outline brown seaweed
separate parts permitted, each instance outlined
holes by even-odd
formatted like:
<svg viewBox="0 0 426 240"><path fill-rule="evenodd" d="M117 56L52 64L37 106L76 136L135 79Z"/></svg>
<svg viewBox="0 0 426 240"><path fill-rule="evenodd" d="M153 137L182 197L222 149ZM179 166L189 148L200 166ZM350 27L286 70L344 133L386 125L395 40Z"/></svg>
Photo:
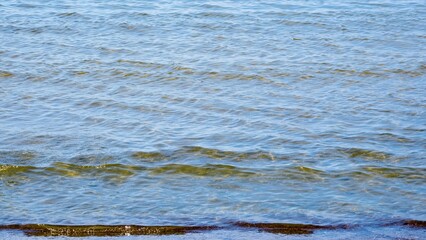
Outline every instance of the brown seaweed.
<svg viewBox="0 0 426 240"><path fill-rule="evenodd" d="M98 236L98 237L105 236L118 236L141 235L181 235L192 232L206 231L218 229L216 226L150 226L128 225L59 225L37 224L26 224L22 225L6 225L0 226L0 230L21 230L28 236L42 236L46 237L57 236L79 237Z"/></svg>
<svg viewBox="0 0 426 240"><path fill-rule="evenodd" d="M286 223L253 223L240 221L238 222L231 222L224 226L216 226L212 225L200 226L153 226L131 225L61 225L39 224L24 224L0 225L0 230L17 230L21 231L28 236L33 236L50 237L54 236L83 237L95 236L102 237L141 235L181 235L189 233L210 231L222 229L253 229L262 232L277 234L295 235L302 234L312 234L317 230L341 230L355 228L358 225L320 225L308 224ZM419 228L426 228L426 221L416 220L403 220L382 225L380 226L405 226Z"/></svg>
<svg viewBox="0 0 426 240"><path fill-rule="evenodd" d="M412 227L421 228L426 228L426 221L414 220L405 220L404 222L403 220L403 225Z"/></svg>
<svg viewBox="0 0 426 240"><path fill-rule="evenodd" d="M253 228L266 232L278 234L313 234L315 230L333 230L343 228L348 228L348 225L340 225L336 226L324 225L302 224L288 223L257 223L239 222L235 222L234 225L241 228Z"/></svg>

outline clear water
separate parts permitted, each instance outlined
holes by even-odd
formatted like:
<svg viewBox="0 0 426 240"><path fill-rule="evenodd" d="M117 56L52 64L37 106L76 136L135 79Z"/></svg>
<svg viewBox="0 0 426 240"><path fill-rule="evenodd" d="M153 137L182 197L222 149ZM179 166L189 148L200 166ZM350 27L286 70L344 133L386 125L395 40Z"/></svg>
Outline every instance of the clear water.
<svg viewBox="0 0 426 240"><path fill-rule="evenodd" d="M103 224L187 225L222 224L231 221L313 223L318 224L366 224L405 219L426 220L426 56L426 4L424 0L390 1L349 0L259 1L221 0L216 1L60 0L0 1L0 223Z"/></svg>

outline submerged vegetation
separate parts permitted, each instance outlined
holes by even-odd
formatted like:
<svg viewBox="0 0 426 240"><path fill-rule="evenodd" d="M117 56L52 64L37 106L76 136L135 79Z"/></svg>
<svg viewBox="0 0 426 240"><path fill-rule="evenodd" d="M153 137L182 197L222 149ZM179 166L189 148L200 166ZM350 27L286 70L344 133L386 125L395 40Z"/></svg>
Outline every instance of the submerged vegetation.
<svg viewBox="0 0 426 240"><path fill-rule="evenodd" d="M213 176L228 177L248 177L256 175L255 173L247 171L243 169L239 169L236 167L228 165L216 164L209 164L202 166L196 166L177 164L169 164L164 166L152 169L152 173L157 174L181 174L197 176L203 177L204 176L208 176L215 177Z"/></svg>
<svg viewBox="0 0 426 240"><path fill-rule="evenodd" d="M351 148L349 149L345 149L340 151L346 154L351 158L360 158L368 160L387 160L392 158L392 155L388 153L370 150L355 148Z"/></svg>
<svg viewBox="0 0 426 240"><path fill-rule="evenodd" d="M88 237L95 236L99 237L112 236L151 235L180 235L189 233L222 230L256 230L275 234L296 235L303 235L312 234L316 231L325 230L329 231L338 230L348 230L360 227L355 225L321 225L307 224L285 223L265 223L243 222L231 222L221 226L208 225L202 226L153 226L131 225L58 225L44 224L0 225L0 230L18 230L22 231L28 236L36 236L51 237L56 236L79 237ZM425 221L413 220L405 220L387 224L380 224L384 226L394 225L399 226L405 226L417 228L426 228Z"/></svg>
<svg viewBox="0 0 426 240"><path fill-rule="evenodd" d="M112 226L105 225L71 226L61 225L35 224L28 224L24 225L6 225L0 226L0 230L21 230L28 236L41 236L45 237L60 236L76 237L105 236L119 236L142 235L179 235L191 232L213 230L219 228L214 226L148 226L126 225L110 225Z"/></svg>
<svg viewBox="0 0 426 240"><path fill-rule="evenodd" d="M5 71L0 70L0 78L5 78L14 76L11 72Z"/></svg>

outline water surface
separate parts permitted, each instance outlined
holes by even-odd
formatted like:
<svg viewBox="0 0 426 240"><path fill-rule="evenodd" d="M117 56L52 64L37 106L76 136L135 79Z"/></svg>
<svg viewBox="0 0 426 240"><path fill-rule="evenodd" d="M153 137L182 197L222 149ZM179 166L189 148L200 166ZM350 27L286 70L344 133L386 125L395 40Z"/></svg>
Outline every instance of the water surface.
<svg viewBox="0 0 426 240"><path fill-rule="evenodd" d="M328 0L284 1L174 1L170 0L150 1L125 0L121 1L68 1L17 0L0 2L0 224L120 225L125 224L143 225L226 226L229 222L280 223L374 226L370 232L386 230L383 224L409 219L426 221L426 96L426 3L419 0L395 1ZM426 232L407 229L416 237Z"/></svg>

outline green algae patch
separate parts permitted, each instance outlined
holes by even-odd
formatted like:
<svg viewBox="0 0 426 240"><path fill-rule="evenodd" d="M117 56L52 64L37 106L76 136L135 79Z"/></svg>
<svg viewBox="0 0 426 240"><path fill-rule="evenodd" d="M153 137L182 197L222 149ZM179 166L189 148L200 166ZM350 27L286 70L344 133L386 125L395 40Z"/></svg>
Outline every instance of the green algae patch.
<svg viewBox="0 0 426 240"><path fill-rule="evenodd" d="M351 69L334 69L333 72L339 74L349 75L353 75L356 74L356 71Z"/></svg>
<svg viewBox="0 0 426 240"><path fill-rule="evenodd" d="M83 173L113 173L122 175L132 175L134 171L139 171L144 169L143 167L130 165L117 164L113 164L91 165L78 165L66 163L58 162L54 164L56 168L61 169L66 169L75 171Z"/></svg>
<svg viewBox="0 0 426 240"><path fill-rule="evenodd" d="M390 133L383 133L379 134L380 139L391 141L395 141L401 143L408 143L413 142L412 140L407 138L403 137Z"/></svg>
<svg viewBox="0 0 426 240"><path fill-rule="evenodd" d="M412 77L418 77L424 75L424 73L420 71L411 70L397 69L393 69L391 70L387 70L387 72L388 72L401 75L406 75Z"/></svg>
<svg viewBox="0 0 426 240"><path fill-rule="evenodd" d="M27 173L37 168L30 166L25 166L7 165L0 165L0 178L4 177L8 177L21 174L23 173Z"/></svg>
<svg viewBox="0 0 426 240"><path fill-rule="evenodd" d="M370 70L365 70L359 73L361 74L358 75L362 76L367 77L380 77L384 75L377 72L374 72Z"/></svg>
<svg viewBox="0 0 426 240"><path fill-rule="evenodd" d="M64 169L62 169L53 167L49 167L44 169L48 172L54 173L55 175L59 175L61 176L73 178L74 177L79 177L82 175L77 171L70 170Z"/></svg>
<svg viewBox="0 0 426 240"><path fill-rule="evenodd" d="M4 71L0 70L0 78L6 78L14 76L14 74L10 73L12 72Z"/></svg>
<svg viewBox="0 0 426 240"><path fill-rule="evenodd" d="M204 177L250 177L256 175L256 174L252 172L244 171L236 167L228 165L212 164L208 164L204 166L196 166L181 164L170 164L159 167L153 168L151 169L152 173L157 174L180 174L197 176Z"/></svg>
<svg viewBox="0 0 426 240"><path fill-rule="evenodd" d="M150 160L151 161L162 160L166 158L167 157L163 154L158 152L146 152L141 151L137 152L134 152L131 156L136 159Z"/></svg>
<svg viewBox="0 0 426 240"><path fill-rule="evenodd" d="M258 151L259 152L244 152L226 151L210 148L206 148L198 146L192 146L188 147L185 147L182 152L192 154L198 156L202 156L214 159L223 159L242 160L246 159L255 160L275 160L276 158L275 156L270 153Z"/></svg>
<svg viewBox="0 0 426 240"><path fill-rule="evenodd" d="M310 174L321 174L324 172L322 171L311 168L303 166L298 166L296 167L295 168L295 169L301 172L307 173Z"/></svg>
<svg viewBox="0 0 426 240"><path fill-rule="evenodd" d="M282 223L257 223L239 222L235 222L234 225L241 228L252 228L257 229L261 231L277 234L285 234L289 235L304 234L313 234L315 230L333 230L341 228L349 228L345 225L339 226L328 226L320 225L304 224Z"/></svg>
<svg viewBox="0 0 426 240"><path fill-rule="evenodd" d="M331 177L330 176L326 174L326 172L303 166L297 166L295 167L291 167L280 171L280 176L288 180L293 180L309 182L322 180L327 177Z"/></svg>
<svg viewBox="0 0 426 240"><path fill-rule="evenodd" d="M195 73L194 69L186 67L179 66L175 66L174 68L173 66L173 70L184 73L185 74L193 74Z"/></svg>
<svg viewBox="0 0 426 240"><path fill-rule="evenodd" d="M372 178L374 174L367 173L363 171L359 170L354 170L356 171L346 171L335 173L332 175L330 175L334 178L345 178L349 177L357 181L367 180Z"/></svg>
<svg viewBox="0 0 426 240"><path fill-rule="evenodd" d="M167 66L162 64L150 62L139 61L133 60L118 59L120 60L117 60L117 63L126 64L143 68L156 69L164 68Z"/></svg>
<svg viewBox="0 0 426 240"><path fill-rule="evenodd" d="M349 148L351 149L347 149L339 150L343 153L347 155L351 158L360 158L368 160L387 160L392 158L392 155L388 153L378 151L370 150L355 148Z"/></svg>
<svg viewBox="0 0 426 240"><path fill-rule="evenodd" d="M119 69L115 70L112 73L113 76L127 77L138 76L138 72L131 72L123 70L117 70Z"/></svg>
<svg viewBox="0 0 426 240"><path fill-rule="evenodd" d="M24 232L28 236L33 236L52 237L56 236L79 237L88 237L92 236L101 237L124 236L137 235L181 235L192 232L208 231L218 229L216 226L149 226L127 225L89 225L83 226L61 225L33 224L27 224L25 225L6 225L0 226L0 230L19 230Z"/></svg>
<svg viewBox="0 0 426 240"><path fill-rule="evenodd" d="M72 74L76 76L81 76L89 74L89 72L85 71L73 71Z"/></svg>
<svg viewBox="0 0 426 240"><path fill-rule="evenodd" d="M54 163L52 167L45 168L44 170L53 174L65 177L72 178L100 178L106 181L120 183L135 175L138 172L146 169L143 167L130 165L116 164L89 165L78 165L66 163L58 162Z"/></svg>
<svg viewBox="0 0 426 240"><path fill-rule="evenodd" d="M187 153L193 153L198 155L202 155L207 157L216 159L231 158L238 157L238 153L230 151L221 151L216 149L206 148L196 146L194 147L188 147L185 149Z"/></svg>
<svg viewBox="0 0 426 240"><path fill-rule="evenodd" d="M138 172L146 170L146 168L141 166L118 164L85 165L79 165L61 162L57 162L48 167L23 166L15 165L0 165L0 178L7 177L29 173L35 173L41 176L59 176L69 178L98 178L111 182L121 182L137 174Z"/></svg>
<svg viewBox="0 0 426 240"><path fill-rule="evenodd" d="M397 167L386 167L366 166L368 167L363 167L363 170L373 174L379 175L385 178L391 178L410 179L421 179L425 180L426 178L426 169L422 168Z"/></svg>

